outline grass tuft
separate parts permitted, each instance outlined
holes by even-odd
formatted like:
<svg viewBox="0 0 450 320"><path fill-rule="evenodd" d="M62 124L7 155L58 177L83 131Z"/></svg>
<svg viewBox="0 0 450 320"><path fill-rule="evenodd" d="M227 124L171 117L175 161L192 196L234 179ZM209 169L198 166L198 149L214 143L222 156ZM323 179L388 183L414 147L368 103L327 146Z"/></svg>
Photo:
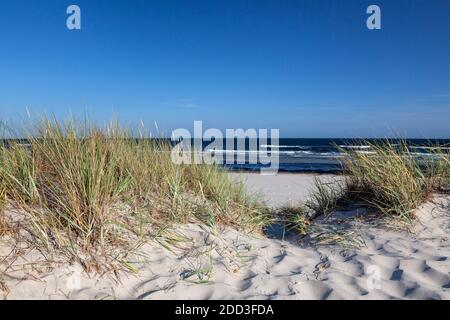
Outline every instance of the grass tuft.
<svg viewBox="0 0 450 320"><path fill-rule="evenodd" d="M5 212L4 212L6 204L6 185L5 185L0 176L0 236L4 235L8 229L5 216Z"/></svg>
<svg viewBox="0 0 450 320"><path fill-rule="evenodd" d="M345 172L348 177L348 190L354 198L364 201L368 205L378 210L386 216L398 217L407 222L411 222L414 217L414 213L417 207L428 199L431 193L438 191L442 185L448 178L450 170L448 159L450 155L436 146L434 153L425 159L419 158L411 152L405 141L401 141L395 144L389 141L385 141L380 144L366 142L374 153L361 153L346 151L347 159L345 163Z"/></svg>
<svg viewBox="0 0 450 320"><path fill-rule="evenodd" d="M306 206L313 211L315 216L322 214L328 214L341 204L348 204L352 202L358 202L375 209L388 217L397 218L409 223L414 219L414 213L418 206L427 200L433 192L443 191L449 183L450 171L449 153L439 146L432 148L433 152L425 156L419 157L411 151L405 141L399 141L395 144L388 140L379 143L367 141L362 142L370 148L371 152L362 152L356 151L352 148L339 148L344 155L343 162L345 179L344 183L326 183L315 180L315 189Z"/></svg>
<svg viewBox="0 0 450 320"><path fill-rule="evenodd" d="M307 210L304 206L298 205L300 206L287 206L280 208L280 212L285 223L290 230L293 230L300 235L304 235L308 234L311 230L312 225L312 221L311 217L307 214Z"/></svg>
<svg viewBox="0 0 450 320"><path fill-rule="evenodd" d="M430 147L431 152L426 155L419 155L410 151L410 147L402 140L395 143L387 140L379 143L363 141L371 150L362 152L351 148L339 147L344 156L342 163L344 170L344 176L342 181L325 182L315 179L315 188L305 206L287 210L288 223L302 235L315 233L320 227L314 224L314 218L323 215L328 215L341 207L356 203L370 208L386 217L408 224L414 220L416 208L429 199L432 193L439 192L449 192L450 180L450 155L447 148L440 146ZM336 242L347 242L340 240L348 238L334 232L327 232L323 233L326 239Z"/></svg>
<svg viewBox="0 0 450 320"><path fill-rule="evenodd" d="M322 214L326 215L330 213L331 210L335 209L339 202L342 200L346 193L346 187L344 183L339 181L324 182L317 178L314 178L314 192L311 193L310 198L306 203L306 207L313 213L311 219Z"/></svg>
<svg viewBox="0 0 450 320"><path fill-rule="evenodd" d="M114 122L102 127L86 122L82 124L74 120L64 122L49 118L44 118L23 129L27 133L25 145L17 140L9 140L0 146L0 208L8 203L26 216L33 242L49 250L56 248L68 251L78 256L80 252L108 252L107 248L126 247L132 237L142 239L147 233L147 229L178 222L186 222L191 219L199 219L211 225L220 224L253 231L260 231L268 220L268 211L254 199L248 196L242 185L231 181L227 173L217 166L209 165L177 165L172 162L169 144L160 140L149 139L143 128L135 132ZM4 215L0 213L0 229L4 222Z"/></svg>

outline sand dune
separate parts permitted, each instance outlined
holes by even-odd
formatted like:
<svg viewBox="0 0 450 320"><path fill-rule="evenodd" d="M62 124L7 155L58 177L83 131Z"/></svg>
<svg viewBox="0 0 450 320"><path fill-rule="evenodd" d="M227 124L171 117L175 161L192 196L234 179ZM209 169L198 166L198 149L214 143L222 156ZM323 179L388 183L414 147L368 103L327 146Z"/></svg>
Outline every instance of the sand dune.
<svg viewBox="0 0 450 320"><path fill-rule="evenodd" d="M59 266L51 270L28 265L29 261L19 259L2 276L6 299L450 299L450 224L449 197L436 197L433 203L427 203L418 210L418 219L414 227L414 234L396 230L390 230L370 219L360 219L361 211L352 211L353 218L342 223L344 216L348 216L349 212L338 212L329 219L319 221L320 231L331 230L347 241L344 246L319 241L314 237L301 239L286 232L284 239L274 235L255 237L231 229L208 228L193 224L174 227L167 235L176 235L181 241L169 251L157 243L148 243L141 248L142 255L133 255L129 261L138 271L134 274L126 273L110 274L106 276L87 275L79 265ZM252 191L256 187L265 192L265 196L275 207L283 202L273 186L274 179L282 183L282 178L266 179L255 176L258 182L248 182L254 178L246 176L246 181ZM306 184L312 181L309 175L280 175L286 179L298 179L297 184ZM0 262L6 256L11 248L4 242L0 247ZM28 257L35 260L39 253L29 253ZM27 272L20 271L26 266Z"/></svg>

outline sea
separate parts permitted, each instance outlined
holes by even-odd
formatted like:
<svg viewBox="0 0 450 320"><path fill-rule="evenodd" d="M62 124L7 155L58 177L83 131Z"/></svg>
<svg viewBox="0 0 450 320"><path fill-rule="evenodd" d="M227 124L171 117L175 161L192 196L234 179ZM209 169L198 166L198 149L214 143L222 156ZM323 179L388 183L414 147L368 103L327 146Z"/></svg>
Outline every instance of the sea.
<svg viewBox="0 0 450 320"><path fill-rule="evenodd" d="M258 144L258 149L256 152L265 154L269 151L278 154L279 167L278 171L285 172L299 173L304 172L333 173L342 171L341 161L344 157L343 150L351 150L358 153L375 154L370 145L375 144L386 143L385 139L330 139L280 138L277 144ZM390 139L389 142L394 146L398 146L401 144L407 145L411 155L420 159L431 159L436 156L437 145L439 148L439 152L450 153L450 139L406 139L400 140ZM237 155L244 153L247 159L254 150L249 150L250 141L246 141L245 148L237 148L238 143L235 141L234 149L230 150L225 148L221 150L213 149L208 149L207 143L203 142L204 151L225 155L234 154L237 160ZM259 163L249 163L249 161L242 163L234 163L222 164L227 169L233 171L259 171L261 168L269 166ZM227 145L224 140L223 145Z"/></svg>
<svg viewBox="0 0 450 320"><path fill-rule="evenodd" d="M253 171L258 172L263 168L269 168L272 164L250 161L250 155L274 155L277 159L277 171L281 172L298 173L312 172L319 173L335 173L342 172L342 161L344 157L343 150L350 150L355 152L376 155L370 145L384 144L387 139L355 139L329 138L325 139L311 138L280 138L276 144L269 141L260 142L255 140L253 144L248 138L243 141L234 140L231 148L227 147L227 141L223 139L221 145L225 148L211 148L211 141L200 141L202 154L215 154L222 158L221 165L226 169L232 171ZM450 154L450 139L389 139L390 144L394 146L406 145L409 150L409 154L421 161L425 161L438 157L437 153ZM28 145L28 141L24 139L12 139L24 145ZM161 139L173 145L178 143L165 139ZM191 140L191 147L193 151L195 141ZM11 140L2 140L7 146ZM226 161L231 155L233 161ZM245 160L238 161L240 155ZM258 146L255 151L254 145Z"/></svg>

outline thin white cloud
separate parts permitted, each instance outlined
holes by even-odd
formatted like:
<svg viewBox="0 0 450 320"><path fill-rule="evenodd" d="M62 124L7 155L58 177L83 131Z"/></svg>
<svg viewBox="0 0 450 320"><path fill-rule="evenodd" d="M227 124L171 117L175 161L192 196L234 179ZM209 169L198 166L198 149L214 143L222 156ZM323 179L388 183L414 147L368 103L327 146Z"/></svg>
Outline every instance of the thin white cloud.
<svg viewBox="0 0 450 320"><path fill-rule="evenodd" d="M187 99L179 99L172 101L167 101L162 104L166 106L168 107L183 108L199 108L202 106L201 105L197 103L196 99L189 99L185 98Z"/></svg>

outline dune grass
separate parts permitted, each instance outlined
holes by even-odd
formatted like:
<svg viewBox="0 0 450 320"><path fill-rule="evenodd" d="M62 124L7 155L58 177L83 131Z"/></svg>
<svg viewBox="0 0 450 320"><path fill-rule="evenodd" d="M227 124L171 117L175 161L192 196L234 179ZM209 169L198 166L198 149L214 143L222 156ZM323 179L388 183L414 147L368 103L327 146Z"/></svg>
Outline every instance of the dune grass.
<svg viewBox="0 0 450 320"><path fill-rule="evenodd" d="M438 191L449 176L448 154L436 147L435 152L427 159L419 159L413 155L405 142L401 141L395 145L388 140L381 144L368 143L375 154L348 152L345 164L345 171L349 178L348 189L354 198L359 199L388 216L398 217L407 222L411 221L414 217L414 212L418 206L427 200L432 193Z"/></svg>
<svg viewBox="0 0 450 320"><path fill-rule="evenodd" d="M6 233L7 229L7 226L4 211L6 203L6 187L4 183L0 182L0 236L1 236Z"/></svg>
<svg viewBox="0 0 450 320"><path fill-rule="evenodd" d="M177 165L172 162L169 143L149 139L144 130L131 131L114 122L104 127L73 121L62 122L54 119L45 118L26 128L27 146L12 140L0 146L0 205L9 205L25 216L29 224L27 228L36 244L49 250L56 248L69 249L75 254L80 251L111 246L119 247L134 237L142 239L147 234L150 227L161 226L171 223L185 223L192 219L200 220L211 225L219 224L252 231L259 231L268 221L268 210L246 194L242 184L232 182L226 172L213 165ZM6 222L0 214L0 226Z"/></svg>
<svg viewBox="0 0 450 320"><path fill-rule="evenodd" d="M313 222L311 217L307 213L307 211L305 207L301 205L294 206L290 205L282 207L280 211L284 224L287 226L288 230L292 230L297 233L301 235L306 235L311 231L311 227Z"/></svg>
<svg viewBox="0 0 450 320"><path fill-rule="evenodd" d="M317 178L314 179L314 189L315 191L311 194L311 198L306 202L306 206L312 214L311 215L311 220L316 216L323 214L326 215L330 213L330 211L335 209L340 201L342 200L347 192L345 182L337 181L323 182Z"/></svg>
<svg viewBox="0 0 450 320"><path fill-rule="evenodd" d="M381 143L363 142L372 149L371 153L354 151L350 148L341 148L341 152L345 155L343 162L344 172L346 179L344 184L325 184L317 180L315 190L312 194L312 199L308 203L308 207L313 211L315 215L326 214L335 209L339 203L363 202L366 206L373 208L388 217L397 218L409 223L414 219L414 213L418 206L427 200L433 192L438 192L448 183L450 175L449 154L439 147L435 147L433 152L425 159L421 159L412 154L405 141L400 141L395 144L387 140Z"/></svg>

